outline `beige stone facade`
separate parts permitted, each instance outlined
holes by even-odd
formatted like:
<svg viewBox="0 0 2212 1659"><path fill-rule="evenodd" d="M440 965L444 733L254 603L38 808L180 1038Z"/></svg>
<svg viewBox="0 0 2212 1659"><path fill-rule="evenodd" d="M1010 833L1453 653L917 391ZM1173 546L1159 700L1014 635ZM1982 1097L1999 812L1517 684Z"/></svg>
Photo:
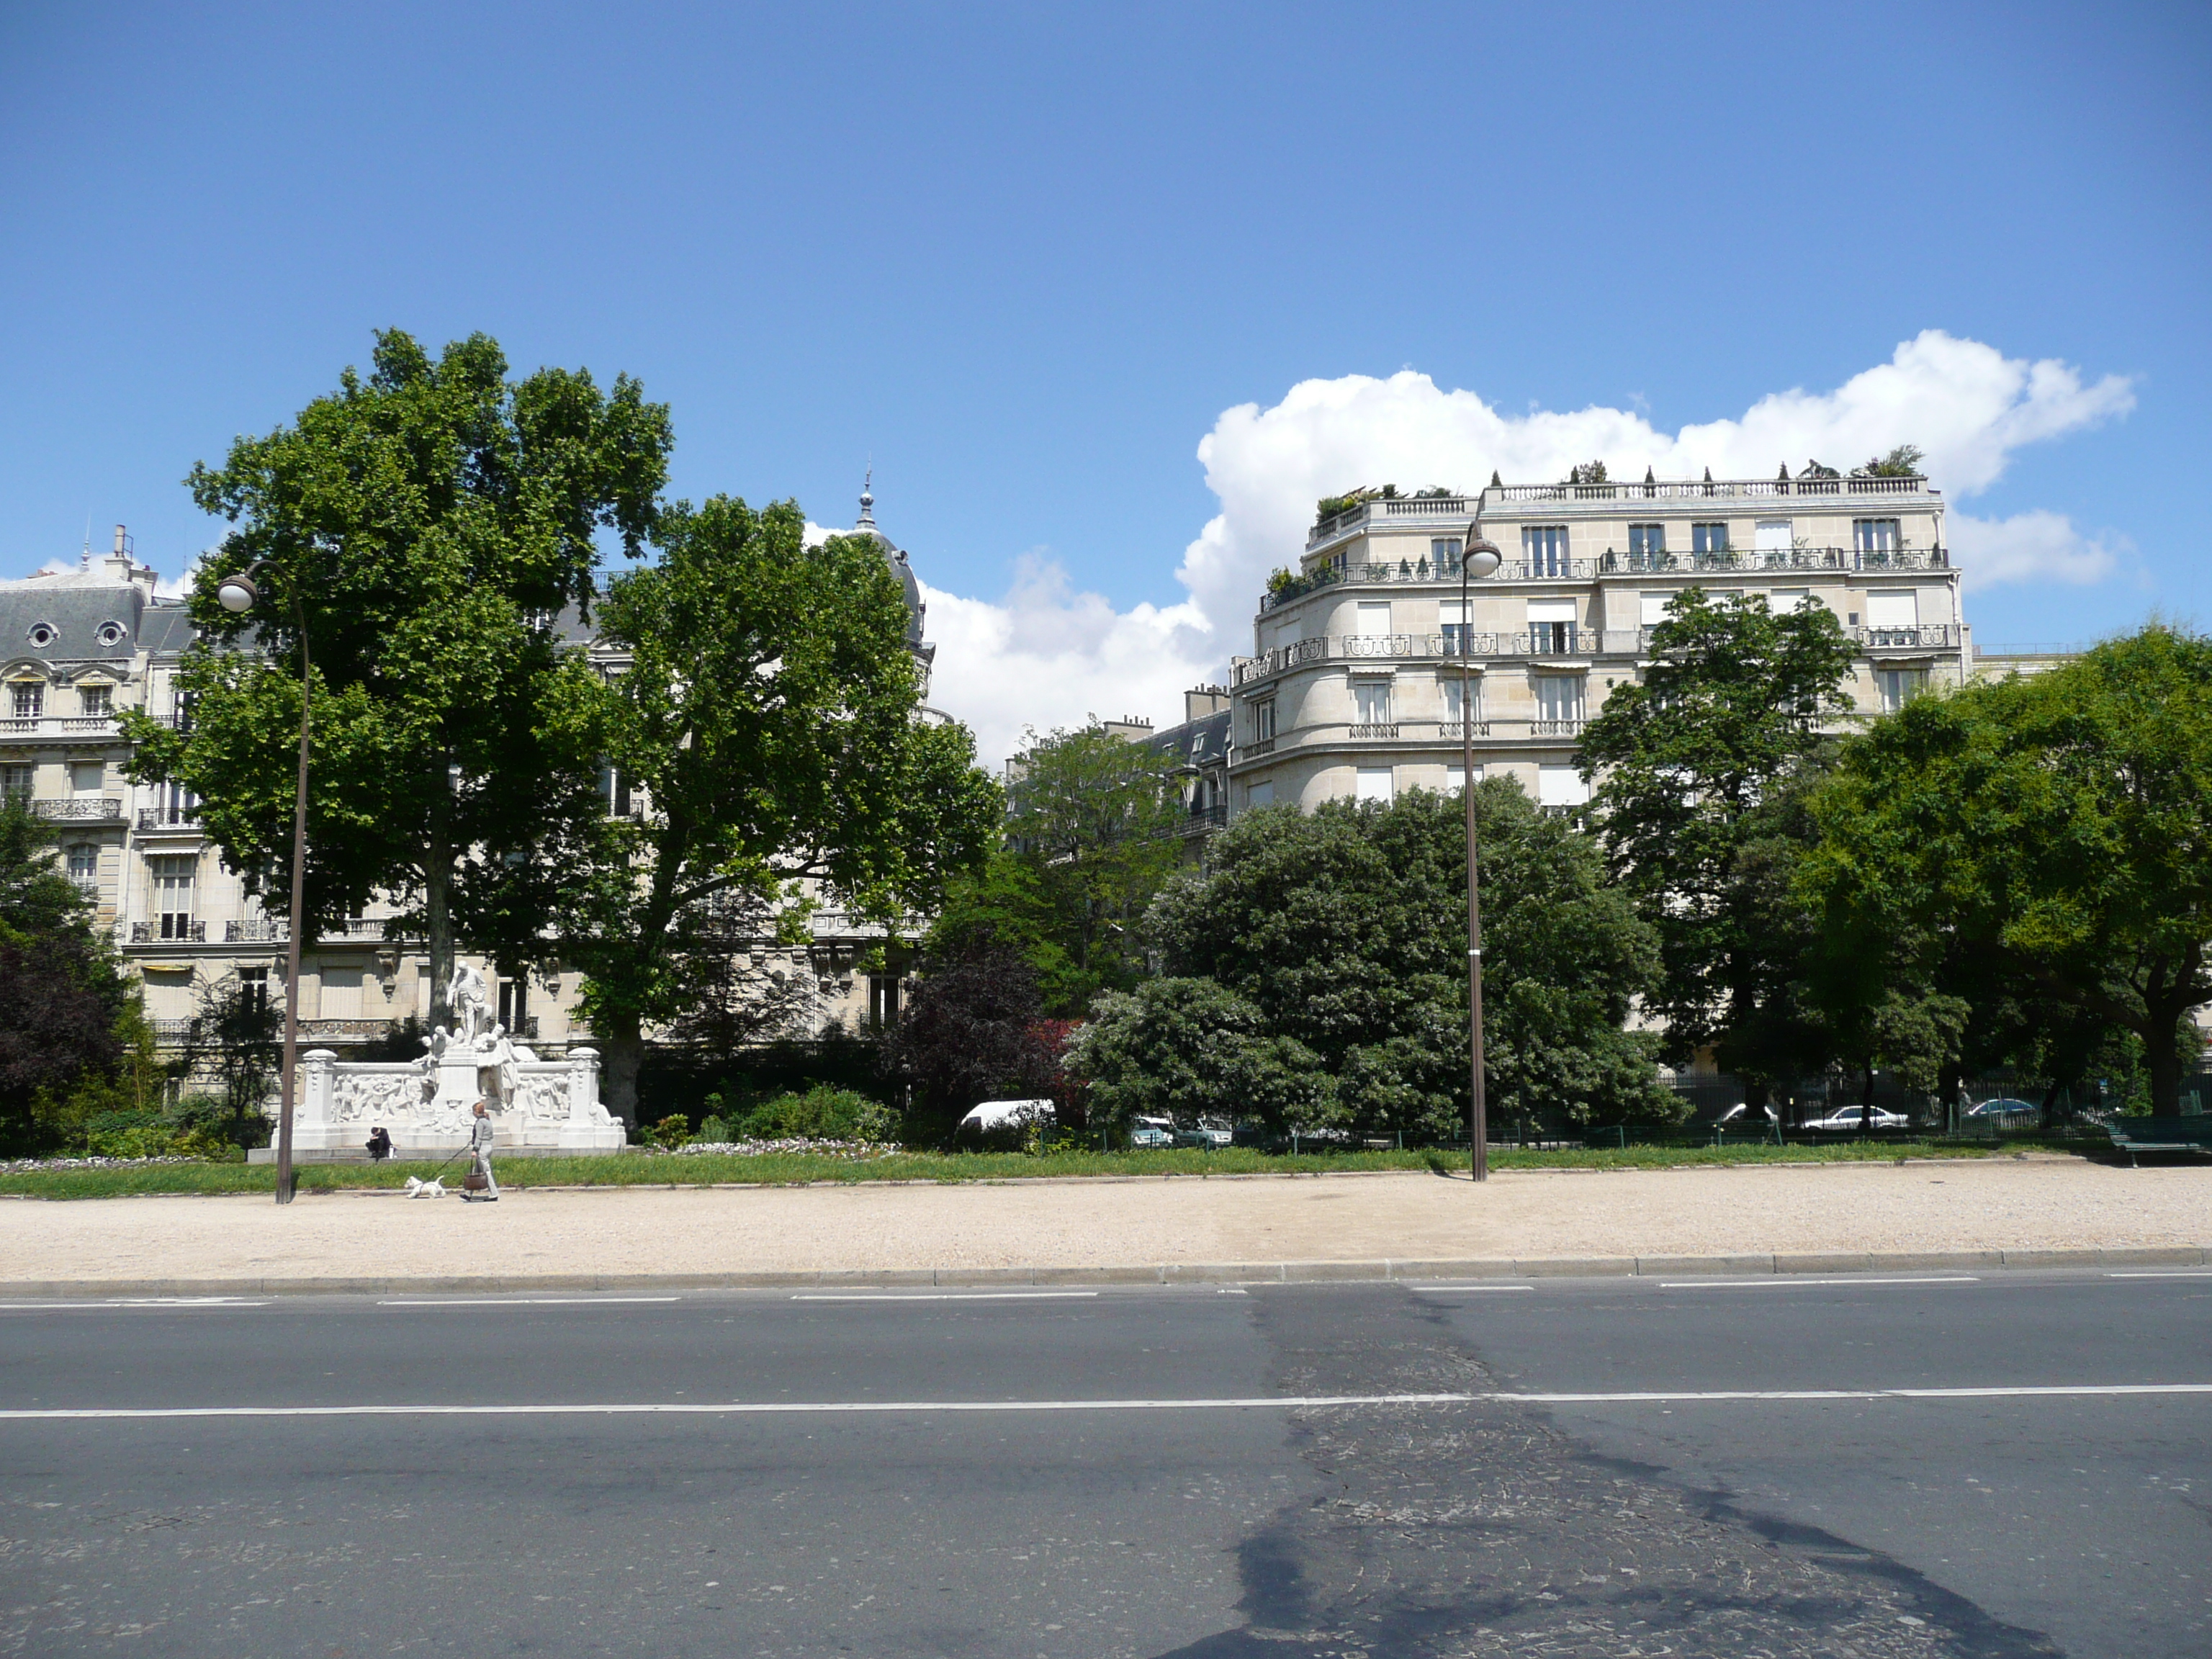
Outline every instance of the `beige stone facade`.
<svg viewBox="0 0 2212 1659"><path fill-rule="evenodd" d="M1456 788L1461 781L1462 718L1474 719L1477 775L1512 775L1539 804L1565 808L1587 798L1575 765L1580 730L1613 690L1637 680L1647 665L1650 632L1673 597L1689 586L1830 609L1859 652L1848 690L1860 717L1875 714L1926 688L1960 683L1972 657L1945 537L1942 497L1922 478L1887 477L1493 486L1479 495L1367 500L1313 526L1291 587L1266 598L1255 622L1254 653L1233 663L1235 754L1230 773L1230 808L1356 796L1386 799L1407 787ZM1459 550L1479 510L1484 534L1503 551L1499 571L1462 587Z"/></svg>

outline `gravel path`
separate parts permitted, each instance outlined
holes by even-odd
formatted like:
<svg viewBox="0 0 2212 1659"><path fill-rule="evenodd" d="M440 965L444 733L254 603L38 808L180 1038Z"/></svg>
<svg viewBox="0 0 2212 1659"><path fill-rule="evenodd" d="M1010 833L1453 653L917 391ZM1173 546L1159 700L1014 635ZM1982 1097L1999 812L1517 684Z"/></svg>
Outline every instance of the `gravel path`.
<svg viewBox="0 0 2212 1659"><path fill-rule="evenodd" d="M513 1190L497 1205L411 1201L389 1193L307 1195L284 1209L261 1197L0 1202L0 1283L99 1279L623 1273L1304 1261L1832 1251L2120 1248L2212 1243L2212 1167L2129 1169L2077 1161L1999 1161L1498 1175L1483 1188L1423 1173L1283 1179L1138 1181L744 1189Z"/></svg>

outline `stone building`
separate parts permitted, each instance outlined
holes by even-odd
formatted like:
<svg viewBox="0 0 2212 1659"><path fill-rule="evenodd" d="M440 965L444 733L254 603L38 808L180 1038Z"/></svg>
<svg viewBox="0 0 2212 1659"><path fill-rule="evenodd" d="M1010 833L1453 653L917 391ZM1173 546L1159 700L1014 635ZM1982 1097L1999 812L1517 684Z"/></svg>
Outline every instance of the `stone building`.
<svg viewBox="0 0 2212 1659"><path fill-rule="evenodd" d="M1463 720L1473 720L1476 773L1513 775L1540 805L1569 809L1588 796L1577 769L1577 742L1586 719L1645 666L1652 629L1675 594L1694 584L1714 594L1761 594L1773 607L1818 605L1830 608L1858 653L1847 690L1860 716L1892 709L1923 689L1963 680L1972 655L1943 528L1943 499L1923 477L1811 475L1790 479L1503 485L1495 481L1478 495L1382 496L1359 501L1312 526L1297 572L1261 599L1252 654L1232 663L1236 751L1227 775L1232 811L1279 800L1309 806L1335 797L1386 799L1408 787L1454 790L1462 783ZM1462 593L1462 542L1476 512L1504 562Z"/></svg>
<svg viewBox="0 0 2212 1659"><path fill-rule="evenodd" d="M63 866L90 896L129 969L143 981L145 1007L161 1043L174 1047L207 988L234 978L252 994L281 1000L289 918L250 897L202 830L196 799L172 786L132 784L123 771L131 753L113 716L131 706L170 724L188 718L174 676L196 634L181 599L160 596L155 572L136 561L121 526L110 555L0 585L0 787L61 830ZM385 937L391 906L374 903L302 954L299 1012L302 1044L346 1054L430 1008L424 940ZM828 908L811 917L811 940L794 948L768 938L732 941L757 966L814 977L817 1020L854 1029L896 1014L898 969L872 976L857 970L884 932ZM489 961L464 953L460 959L485 975L499 1023L552 1057L590 1038L575 1017L579 975L556 961L518 978L501 978ZM909 617L907 643L927 675L936 648L924 638L921 594L908 559L874 524L872 495L864 493L854 532L874 538L904 586ZM610 811L649 812L644 795L609 775ZM612 674L623 659L578 628L569 636Z"/></svg>

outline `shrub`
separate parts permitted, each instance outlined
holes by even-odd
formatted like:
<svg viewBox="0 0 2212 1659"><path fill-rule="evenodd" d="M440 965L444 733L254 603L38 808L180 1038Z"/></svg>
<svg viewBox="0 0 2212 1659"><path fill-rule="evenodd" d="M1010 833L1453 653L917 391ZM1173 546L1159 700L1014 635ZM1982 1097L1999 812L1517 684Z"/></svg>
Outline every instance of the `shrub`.
<svg viewBox="0 0 2212 1659"><path fill-rule="evenodd" d="M665 1117L651 1127L647 1132L647 1138L652 1144L671 1150L683 1146L690 1137L690 1121L686 1115L677 1114Z"/></svg>
<svg viewBox="0 0 2212 1659"><path fill-rule="evenodd" d="M728 1143L732 1139L730 1126L725 1119L717 1115L711 1115L702 1120L695 1139L700 1142L713 1145Z"/></svg>
<svg viewBox="0 0 2212 1659"><path fill-rule="evenodd" d="M759 1104L745 1115L740 1126L744 1138L763 1139L796 1139L882 1141L895 1138L896 1122L889 1109L856 1091L818 1085L802 1094L787 1093Z"/></svg>

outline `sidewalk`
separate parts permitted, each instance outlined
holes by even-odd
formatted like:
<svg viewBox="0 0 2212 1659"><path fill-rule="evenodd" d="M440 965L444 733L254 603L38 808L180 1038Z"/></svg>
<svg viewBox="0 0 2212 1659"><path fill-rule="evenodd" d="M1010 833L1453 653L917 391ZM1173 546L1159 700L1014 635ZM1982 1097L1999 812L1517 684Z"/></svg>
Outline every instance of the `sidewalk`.
<svg viewBox="0 0 2212 1659"><path fill-rule="evenodd" d="M1074 1181L992 1185L511 1191L497 1205L410 1200L392 1193L306 1195L287 1208L260 1197L0 1202L0 1288L22 1294L145 1294L258 1291L791 1283L818 1274L902 1279L1383 1277L1548 1272L1820 1271L1879 1266L2090 1264L2106 1258L2188 1264L2212 1260L2212 1167L2129 1169L2079 1162L2006 1160L1587 1173L1503 1172L1481 1187L1425 1173L1230 1180Z"/></svg>

